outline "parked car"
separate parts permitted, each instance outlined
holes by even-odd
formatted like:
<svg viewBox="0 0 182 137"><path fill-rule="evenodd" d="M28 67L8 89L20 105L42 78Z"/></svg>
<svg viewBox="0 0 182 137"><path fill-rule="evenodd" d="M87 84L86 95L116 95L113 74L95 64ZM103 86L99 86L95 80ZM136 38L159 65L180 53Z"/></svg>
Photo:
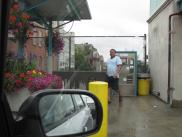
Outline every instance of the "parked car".
<svg viewBox="0 0 182 137"><path fill-rule="evenodd" d="M96 120L96 113L95 108L96 110L94 100L88 96L82 95L82 97L84 101L90 109L93 119L93 122L96 123L95 118Z"/></svg>
<svg viewBox="0 0 182 137"><path fill-rule="evenodd" d="M48 90L43 90L35 93L30 96L22 105L16 117L16 123L17 131L16 135L22 135L26 136L28 135L33 137L53 136L65 136L69 135L69 136L90 134L91 133L99 130L102 120L102 108L100 103L96 96L89 92L85 90L67 89L63 90L55 89L46 89ZM84 101L81 95L87 96L92 99L95 106L95 110L93 110L95 115L93 117L90 109Z"/></svg>
<svg viewBox="0 0 182 137"><path fill-rule="evenodd" d="M48 90L43 90L35 93L30 96L22 105L19 110L14 117L14 129L13 136L32 137L57 136L61 137L64 136L82 136L89 135L95 133L100 129L102 121L103 114L101 105L97 97L91 93L85 90L67 89L68 90L50 89L46 89ZM92 105L94 105L91 110L83 99L82 95L89 97L92 101ZM11 113L9 110L8 114L10 117Z"/></svg>
<svg viewBox="0 0 182 137"><path fill-rule="evenodd" d="M60 135L60 133L63 134L67 134L85 132L92 130L94 127L93 123L93 119L90 108L87 105L83 100L80 94L76 95L67 94L69 95L61 94L59 95L55 95L47 96L41 99L39 104L41 120L45 131L48 136Z"/></svg>

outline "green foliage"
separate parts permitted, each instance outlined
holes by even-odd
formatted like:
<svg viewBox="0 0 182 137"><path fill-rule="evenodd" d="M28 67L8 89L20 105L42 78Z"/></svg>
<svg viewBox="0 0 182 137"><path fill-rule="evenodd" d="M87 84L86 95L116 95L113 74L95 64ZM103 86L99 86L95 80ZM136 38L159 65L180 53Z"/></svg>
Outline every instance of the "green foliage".
<svg viewBox="0 0 182 137"><path fill-rule="evenodd" d="M28 63L28 62L24 60L20 60L13 58L8 58L8 56L6 62L5 66L4 79L3 87L5 91L10 92L16 91L16 90L25 86L26 84L27 79L28 81L28 77L25 76L27 75L25 75L27 71L35 69L36 67L34 63Z"/></svg>
<svg viewBox="0 0 182 137"><path fill-rule="evenodd" d="M14 59L9 58L8 60L7 58L5 69L6 72L10 72L14 74L18 74L27 72L28 70L32 70L36 68L36 65L33 63L27 62L26 60L22 60Z"/></svg>
<svg viewBox="0 0 182 137"><path fill-rule="evenodd" d="M75 69L81 71L92 71L93 69L91 63L91 55L94 50L95 50L94 48L90 48L90 46L77 45L75 49Z"/></svg>

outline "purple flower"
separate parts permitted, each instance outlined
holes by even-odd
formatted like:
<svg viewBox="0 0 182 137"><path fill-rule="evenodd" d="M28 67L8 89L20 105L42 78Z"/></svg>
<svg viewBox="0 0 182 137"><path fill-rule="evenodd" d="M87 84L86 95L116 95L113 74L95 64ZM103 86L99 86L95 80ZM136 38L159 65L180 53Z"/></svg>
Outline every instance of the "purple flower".
<svg viewBox="0 0 182 137"><path fill-rule="evenodd" d="M35 91L48 88L53 88L55 89L62 88L62 81L61 77L54 75L48 74L43 77L36 77L31 80L27 85L28 89L34 92Z"/></svg>

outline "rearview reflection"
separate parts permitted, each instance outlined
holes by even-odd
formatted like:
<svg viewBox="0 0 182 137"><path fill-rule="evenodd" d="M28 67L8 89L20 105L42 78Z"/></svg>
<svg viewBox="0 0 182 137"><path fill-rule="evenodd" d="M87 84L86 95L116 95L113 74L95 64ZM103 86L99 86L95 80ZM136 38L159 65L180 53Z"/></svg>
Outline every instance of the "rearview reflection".
<svg viewBox="0 0 182 137"><path fill-rule="evenodd" d="M95 129L97 116L96 115L96 109L94 100L90 97L85 95L73 94L60 94L58 95L48 95L42 98L41 99L39 103L39 110L41 118L42 125L47 136L48 136L69 135L79 133L87 132L92 130Z"/></svg>

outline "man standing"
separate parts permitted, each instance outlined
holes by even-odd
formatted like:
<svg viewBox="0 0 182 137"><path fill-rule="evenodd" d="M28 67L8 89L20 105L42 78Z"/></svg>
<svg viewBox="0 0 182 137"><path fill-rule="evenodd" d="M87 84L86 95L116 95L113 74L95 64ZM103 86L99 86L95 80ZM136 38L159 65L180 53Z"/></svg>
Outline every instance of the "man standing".
<svg viewBox="0 0 182 137"><path fill-rule="evenodd" d="M118 92L119 94L119 102L123 101L122 100L122 94L120 89L119 88L119 75L121 71L121 68L122 62L120 58L121 57L116 56L116 51L115 49L111 49L110 52L110 59L108 59L106 63L107 67L107 77L109 89L108 90L109 94L108 92L108 103L111 103L111 99L110 95L111 93L111 89L112 89Z"/></svg>

